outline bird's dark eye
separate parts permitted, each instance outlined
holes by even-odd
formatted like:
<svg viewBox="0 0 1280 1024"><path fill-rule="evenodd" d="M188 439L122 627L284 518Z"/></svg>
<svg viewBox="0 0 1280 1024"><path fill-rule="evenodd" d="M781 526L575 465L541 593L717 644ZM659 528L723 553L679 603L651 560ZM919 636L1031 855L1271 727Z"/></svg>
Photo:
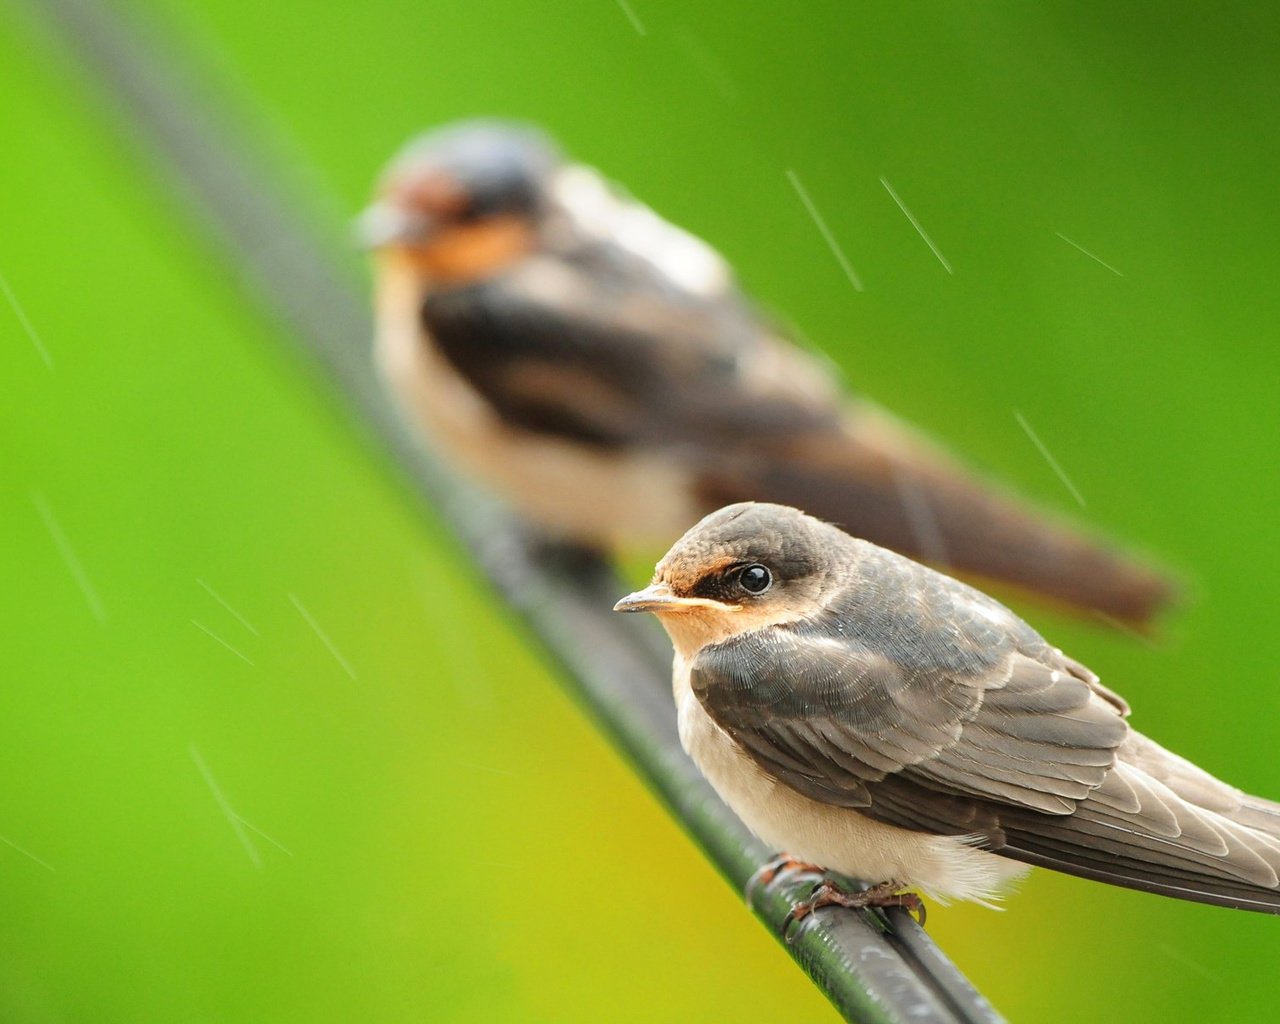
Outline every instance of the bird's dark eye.
<svg viewBox="0 0 1280 1024"><path fill-rule="evenodd" d="M739 573L738 581L742 589L753 595L758 595L768 590L774 580L768 568L760 564L753 564L745 567Z"/></svg>

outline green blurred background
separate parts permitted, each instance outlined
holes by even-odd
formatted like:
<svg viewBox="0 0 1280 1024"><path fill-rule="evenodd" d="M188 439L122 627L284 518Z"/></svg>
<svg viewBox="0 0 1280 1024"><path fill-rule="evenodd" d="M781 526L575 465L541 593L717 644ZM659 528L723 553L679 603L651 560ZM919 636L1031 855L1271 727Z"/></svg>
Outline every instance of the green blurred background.
<svg viewBox="0 0 1280 1024"><path fill-rule="evenodd" d="M0 24L0 270L53 361L49 369L9 304L0 302L0 498L5 684L0 690L0 1017L10 1021L831 1020L833 1013L572 705L436 524L423 521L157 189L133 143L35 23L11 11ZM1131 699L1141 729L1241 786L1280 797L1279 545L1274 538L1280 408L1276 14L1262 7L1117 9L1114 4L798 4L768 10L723 2L630 3L643 34L614 0L424 4L151 0L157 14L353 215L384 157L419 128L475 113L525 116L732 258L747 286L833 355L849 381L1031 495L1146 549L1183 574L1190 599L1151 645L1024 606L1029 618ZM929 930L1002 1011L1019 1020L1274 1020L1280 921L1166 900L1037 872L1003 911L934 907ZM866 284L853 291L785 177L797 173ZM1014 420L1019 410L1086 497L1082 512ZM881 186L886 176L955 268L949 276ZM85 597L59 550L61 530L101 607ZM352 671L328 651L298 606L318 624Z"/></svg>

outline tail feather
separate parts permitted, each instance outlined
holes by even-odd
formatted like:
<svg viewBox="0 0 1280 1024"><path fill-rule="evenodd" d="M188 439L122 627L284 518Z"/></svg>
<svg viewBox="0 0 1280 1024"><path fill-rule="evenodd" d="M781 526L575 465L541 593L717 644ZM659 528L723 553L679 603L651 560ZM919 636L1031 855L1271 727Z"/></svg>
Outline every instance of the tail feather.
<svg viewBox="0 0 1280 1024"><path fill-rule="evenodd" d="M1271 913L1280 912L1280 804L1243 794L1138 733L1131 733L1117 750L1117 763L1104 782L1069 815L1056 817L1013 811L1000 815L1006 841L997 851L1013 859L1127 887L1195 901Z"/></svg>
<svg viewBox="0 0 1280 1024"><path fill-rule="evenodd" d="M1128 862L1101 856L1084 858L1076 851L1062 849L1051 841L1023 841L1017 850L1007 849L1001 853L1024 863L1051 868L1062 872L1127 888L1164 895L1189 901L1265 913L1280 914L1280 890L1262 888L1217 877L1164 871L1141 862Z"/></svg>

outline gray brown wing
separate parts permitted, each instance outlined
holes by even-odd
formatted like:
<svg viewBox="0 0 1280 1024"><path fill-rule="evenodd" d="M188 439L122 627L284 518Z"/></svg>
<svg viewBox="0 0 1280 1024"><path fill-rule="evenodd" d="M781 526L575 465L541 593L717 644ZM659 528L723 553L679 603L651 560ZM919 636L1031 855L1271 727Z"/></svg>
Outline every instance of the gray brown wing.
<svg viewBox="0 0 1280 1024"><path fill-rule="evenodd" d="M1128 730L1115 708L1096 695L1087 682L1010 650L994 664L977 664L974 670L907 667L844 635L804 626L770 628L704 649L692 666L692 689L713 719L775 777L815 800L868 810L875 807L880 786L895 775L913 781L926 793L993 800L1046 813L1066 814L1103 781ZM920 816L905 825L926 828L945 819L952 801L933 809L926 802L906 813ZM972 814L967 811L961 832L972 828Z"/></svg>
<svg viewBox="0 0 1280 1024"><path fill-rule="evenodd" d="M602 447L748 443L752 437L782 438L833 429L840 415L833 391L808 362L777 343L754 312L734 295L707 300L675 289L638 261L619 266L578 264L537 256L490 280L434 293L421 309L422 323L441 350L509 424Z"/></svg>
<svg viewBox="0 0 1280 1024"><path fill-rule="evenodd" d="M1019 621L999 630L963 586L952 581L882 584L873 577L842 603L845 616L768 629L704 648L692 666L691 687L710 716L770 775L808 797L908 829L974 837L994 853L1078 875L1194 900L1280 913L1280 808L1236 791L1127 728L1124 702L1099 686L1090 672L1059 657ZM880 609L878 622L850 612L861 603ZM928 608L950 607L952 614L931 617Z"/></svg>

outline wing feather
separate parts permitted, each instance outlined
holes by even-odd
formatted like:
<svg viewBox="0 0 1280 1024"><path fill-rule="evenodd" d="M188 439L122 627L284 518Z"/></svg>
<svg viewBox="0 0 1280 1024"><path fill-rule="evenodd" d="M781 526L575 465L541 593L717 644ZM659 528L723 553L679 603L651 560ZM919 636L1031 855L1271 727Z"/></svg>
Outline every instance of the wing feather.
<svg viewBox="0 0 1280 1024"><path fill-rule="evenodd" d="M539 256L485 281L431 293L421 309L422 324L443 353L509 424L601 447L689 446L695 437L743 450L753 437L784 444L788 438L836 430L840 412L831 387L811 365L802 365L763 328L759 316L743 302L724 295L714 301L674 289L639 259L620 266L600 261L579 263ZM762 373L761 364L786 362L785 372Z"/></svg>

